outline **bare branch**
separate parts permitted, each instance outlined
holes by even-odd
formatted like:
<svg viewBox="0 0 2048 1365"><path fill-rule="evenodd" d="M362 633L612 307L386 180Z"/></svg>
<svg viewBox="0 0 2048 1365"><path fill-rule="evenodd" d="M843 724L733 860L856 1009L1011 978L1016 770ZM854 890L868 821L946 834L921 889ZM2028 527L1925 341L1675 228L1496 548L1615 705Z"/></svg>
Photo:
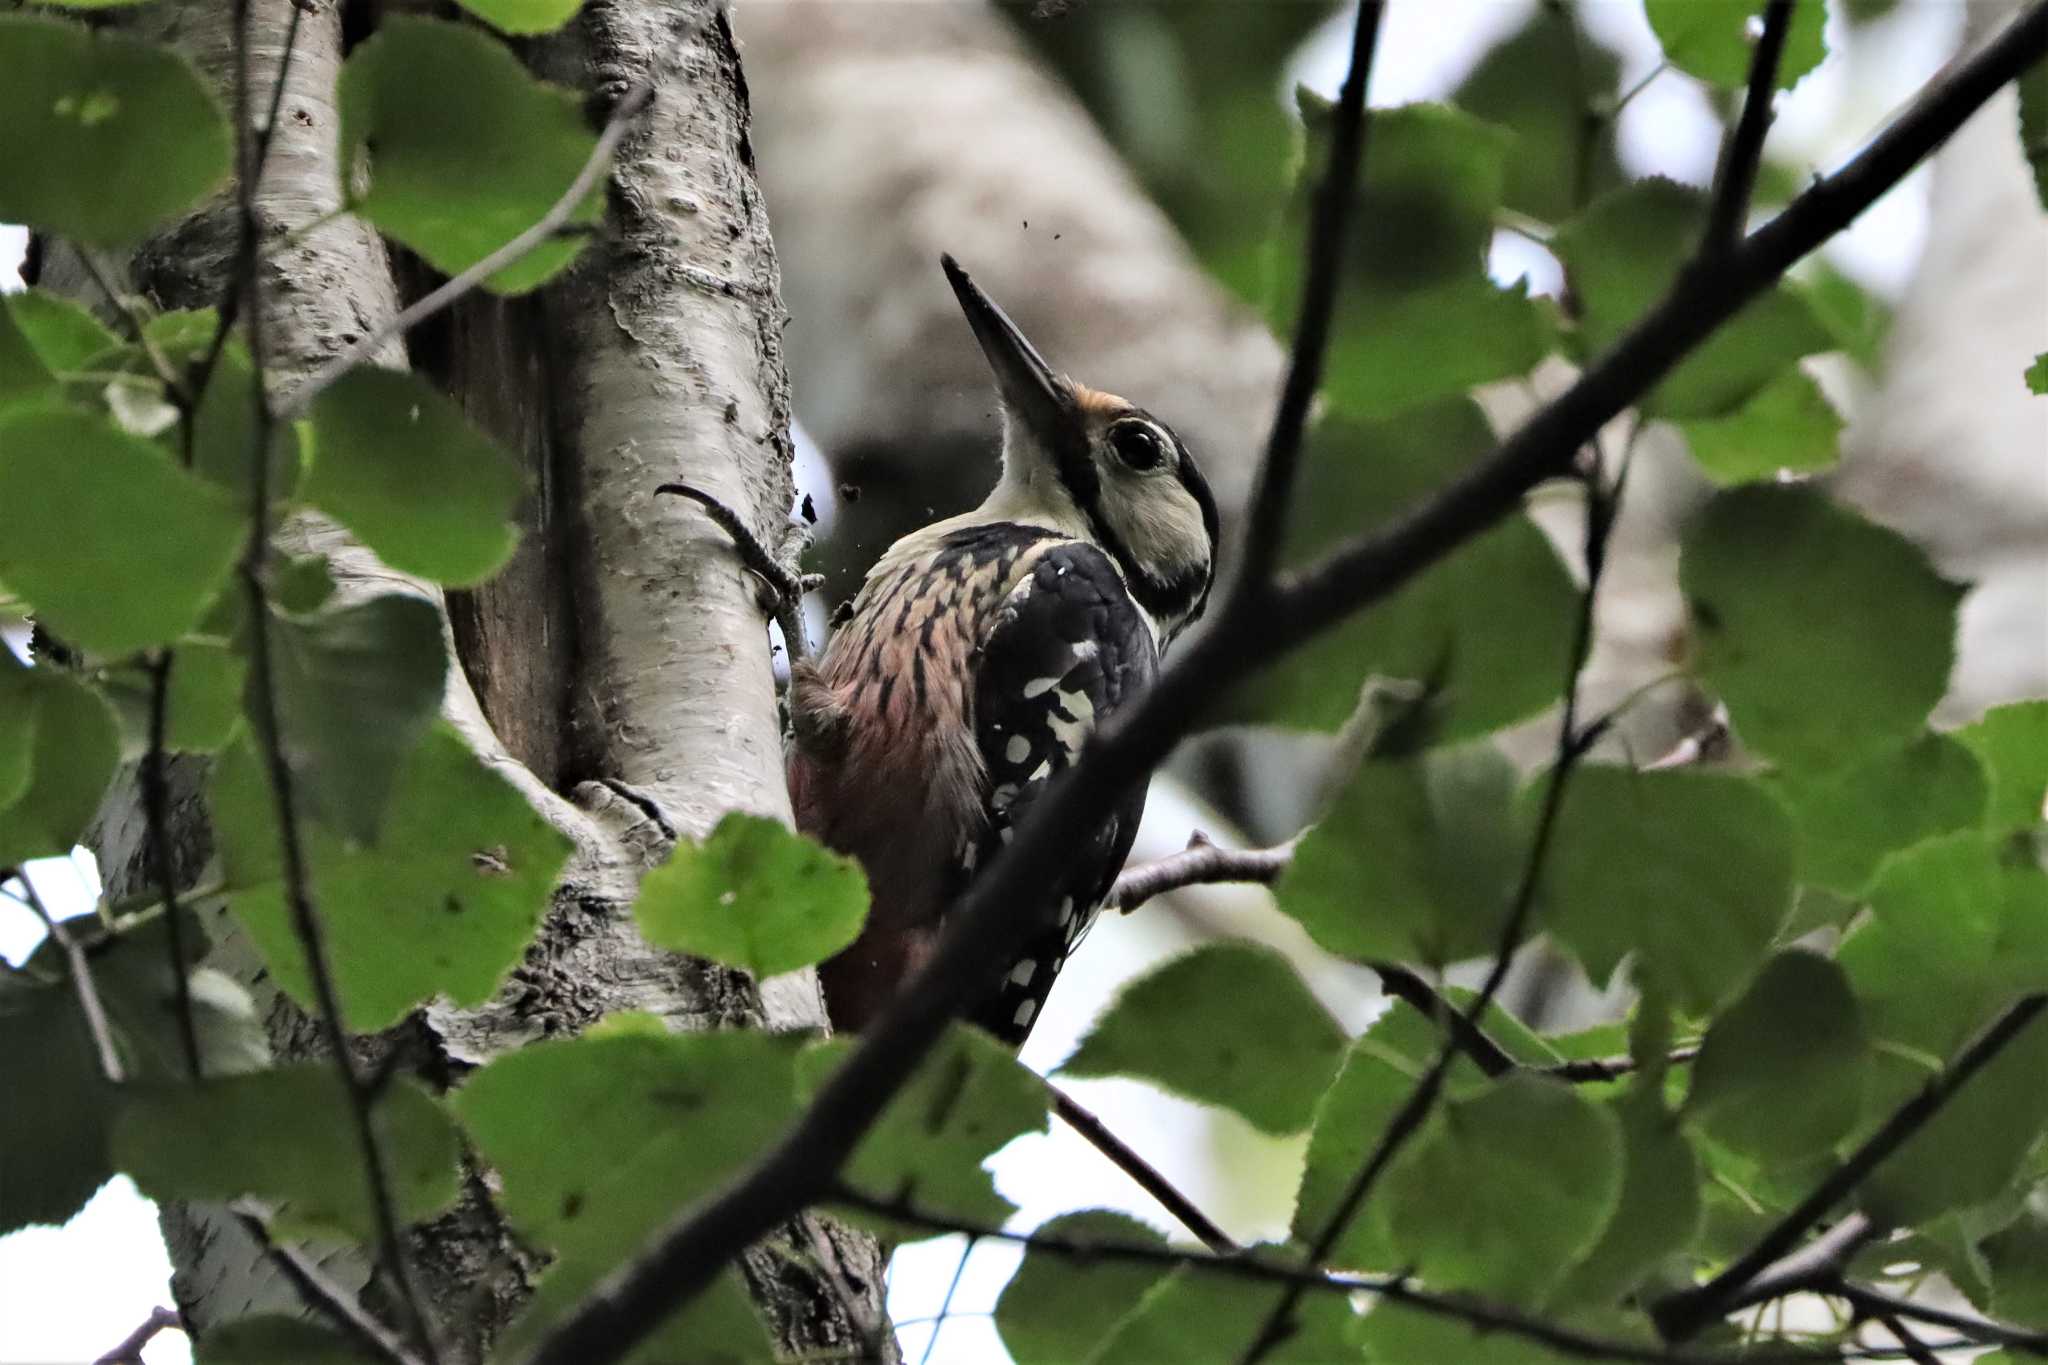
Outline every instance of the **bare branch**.
<svg viewBox="0 0 2048 1365"><path fill-rule="evenodd" d="M1703 258L1724 254L1739 239L1748 213L1768 128L1772 121L1772 99L1795 0L1769 0L1764 9L1763 26L1752 55L1744 104L1738 122L1728 137L1716 175L1707 227L1700 251Z"/></svg>
<svg viewBox="0 0 2048 1365"><path fill-rule="evenodd" d="M1254 481L1238 587L1232 597L1246 600L1267 595L1287 523L1293 486L1310 407L1321 382L1328 339L1336 309L1339 279L1369 131L1366 96L1384 5L1380 0L1361 2L1354 27L1350 65L1332 120L1329 160L1314 203L1300 303L1290 364L1266 448Z"/></svg>
<svg viewBox="0 0 2048 1365"><path fill-rule="evenodd" d="M1047 1083L1053 1109L1064 1122L1134 1180L1212 1252L1226 1256L1242 1249L1184 1193L1104 1124L1102 1120L1058 1088Z"/></svg>
<svg viewBox="0 0 2048 1365"><path fill-rule="evenodd" d="M744 566L762 580L771 595L772 615L784 637L789 663L803 662L809 655L809 644L803 616L802 598L823 579L789 570L760 542L739 514L710 493L685 484L671 483L658 486L655 493L682 496L699 504L714 523L731 538Z"/></svg>
<svg viewBox="0 0 2048 1365"><path fill-rule="evenodd" d="M1861 1212L1852 1212L1807 1243L1800 1246L1756 1276L1725 1311L1731 1312L1786 1296L1838 1283L1844 1266L1863 1247L1885 1231Z"/></svg>
<svg viewBox="0 0 2048 1365"><path fill-rule="evenodd" d="M150 666L150 699L148 745L139 770L151 874L163 903L166 920L166 943L173 978L174 1012L181 1051L190 1080L200 1081L203 1071L191 996L189 959L170 846L170 797L166 772L168 691L176 653L169 647L159 650ZM180 415L189 433L194 418L189 407Z"/></svg>
<svg viewBox="0 0 2048 1365"><path fill-rule="evenodd" d="M316 1264L296 1249L273 1239L263 1216L257 1207L243 1200L230 1208L238 1222L301 1296L305 1303L358 1343L390 1365L423 1365L419 1358L363 1306L355 1295L329 1280Z"/></svg>
<svg viewBox="0 0 2048 1365"><path fill-rule="evenodd" d="M1233 1278L1300 1288L1304 1292L1369 1293L1434 1316L1460 1321L1482 1332L1497 1332L1536 1342L1573 1357L1648 1365L1691 1365L1740 1360L1746 1365L1807 1365L1844 1359L1836 1353L1794 1348L1751 1350L1736 1355L1695 1353L1653 1347L1576 1332L1486 1301L1417 1289L1404 1277L1367 1276L1300 1269L1249 1253L1217 1255L1159 1246L1060 1235L1042 1231L1016 1232L917 1209L906 1202L881 1200L842 1188L830 1196L832 1202L936 1232L1003 1241L1085 1264L1106 1262L1182 1268Z"/></svg>
<svg viewBox="0 0 2048 1365"><path fill-rule="evenodd" d="M1634 1058L1622 1056L1609 1058L1572 1060L1542 1069L1542 1075L1568 1083L1594 1083L1611 1081L1638 1070L1638 1065ZM1665 1057L1667 1065L1684 1065L1696 1060L1698 1047L1673 1048Z"/></svg>
<svg viewBox="0 0 2048 1365"><path fill-rule="evenodd" d="M21 887L20 901L34 913L65 958L69 975L98 1058L102 1075L107 1082L118 1085L125 1081L126 1075L107 1015L93 979L85 951L48 911L23 868L0 869L0 883L10 879Z"/></svg>
<svg viewBox="0 0 2048 1365"><path fill-rule="evenodd" d="M1941 1365L1940 1360L1923 1340L1895 1315L1888 1313L1874 1314L1876 1320L1899 1342L1907 1357L1915 1365Z"/></svg>
<svg viewBox="0 0 2048 1365"><path fill-rule="evenodd" d="M268 553L270 446L276 420L265 383L251 385L252 449L247 539L239 567L249 613L249 707L256 741L266 769L278 826L285 898L314 992L320 1030L346 1094L378 1232L381 1257L396 1284L399 1299L430 1365L438 1359L431 1327L412 1278L385 1156L374 1125L374 1094L355 1070L321 923L313 905L310 875L300 835L294 777L284 751L271 641L272 622L263 573ZM250 143L251 72L249 0L236 0L235 100L239 158L238 197L241 237L230 293L245 299L249 351L256 375L265 375L267 366L255 185L259 153Z"/></svg>
<svg viewBox="0 0 2048 1365"><path fill-rule="evenodd" d="M1273 884L1292 861L1297 840L1268 848L1244 850L1221 847L1197 834L1184 851L1126 870L1115 881L1104 907L1127 913L1157 896L1197 884L1240 883Z"/></svg>
<svg viewBox="0 0 2048 1365"><path fill-rule="evenodd" d="M153 1309L147 1319L114 1347L95 1361L93 1365L145 1365L141 1352L159 1333L167 1329L183 1330L183 1321L176 1310L160 1306Z"/></svg>
<svg viewBox="0 0 2048 1365"><path fill-rule="evenodd" d="M279 400L278 413L286 421L302 415L313 399L394 338L459 301L492 276L519 261L558 234L609 168L612 154L639 114L652 102L654 87L644 84L629 91L617 104L582 168L558 200L529 227L336 355Z"/></svg>
<svg viewBox="0 0 2048 1365"><path fill-rule="evenodd" d="M1899 1107L1885 1123L1842 1162L1806 1198L1772 1227L1752 1248L1704 1285L1666 1296L1651 1305L1651 1315L1666 1339L1682 1341L1694 1336L1739 1303L1750 1284L1791 1251L1804 1235L1875 1171L1880 1164L1941 1111L1957 1092L2048 1008L2048 993L2024 996L2005 1011L1947 1067L1927 1081L1918 1094Z"/></svg>
<svg viewBox="0 0 2048 1365"><path fill-rule="evenodd" d="M1832 1283L1813 1286L1816 1292L1845 1301L1856 1314L1887 1322L1887 1330L1893 1330L1887 1319L1909 1320L1953 1330L1973 1343L1990 1344L2038 1354L2048 1354L2048 1333L2024 1330L1972 1315L1954 1312L1841 1280Z"/></svg>
<svg viewBox="0 0 2048 1365"><path fill-rule="evenodd" d="M639 1256L600 1283L534 1352L535 1361L597 1365L617 1360L708 1283L737 1251L826 1193L840 1166L981 983L1000 971L1035 925L1018 907L1028 905L1040 870L1085 836L1200 718L1214 693L1354 612L1380 601L1512 511L1535 483L1569 469L1575 451L1807 252L1842 229L1950 135L1998 90L2048 52L2048 0L2038 0L1994 39L1935 82L1849 165L1800 194L1786 210L1709 268L1687 271L1639 324L1574 384L1464 474L1391 525L1348 543L1247 611L1230 607L1133 706L1100 732L1021 824L1014 841L973 881L952 911L934 954L783 1137L726 1187L680 1213Z"/></svg>

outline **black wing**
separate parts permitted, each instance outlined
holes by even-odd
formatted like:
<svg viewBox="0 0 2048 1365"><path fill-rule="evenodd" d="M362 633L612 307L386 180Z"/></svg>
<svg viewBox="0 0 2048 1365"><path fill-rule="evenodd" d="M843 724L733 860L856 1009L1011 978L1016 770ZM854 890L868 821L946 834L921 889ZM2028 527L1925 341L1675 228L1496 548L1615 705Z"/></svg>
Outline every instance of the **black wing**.
<svg viewBox="0 0 2048 1365"><path fill-rule="evenodd" d="M989 778L988 827L973 855L977 866L990 861L1054 776L1072 764L1090 732L1152 682L1158 670L1158 645L1109 559L1092 545L1068 540L1038 552L1030 576L1013 591L991 626L977 670L975 712L978 740ZM1107 823L1049 872L1042 902L1031 909L1049 921L975 1012L973 1021L1012 1044L1022 1043L1066 959L1124 866L1143 810L1144 791L1141 783Z"/></svg>

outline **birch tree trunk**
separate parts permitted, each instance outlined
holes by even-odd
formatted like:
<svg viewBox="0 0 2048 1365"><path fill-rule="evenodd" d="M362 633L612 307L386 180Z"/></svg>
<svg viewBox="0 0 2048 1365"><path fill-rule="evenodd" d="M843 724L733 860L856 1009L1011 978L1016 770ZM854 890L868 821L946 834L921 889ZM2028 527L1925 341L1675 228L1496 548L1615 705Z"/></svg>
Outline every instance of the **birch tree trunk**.
<svg viewBox="0 0 2048 1365"><path fill-rule="evenodd" d="M412 358L525 464L533 485L520 552L499 579L444 604L455 658L443 714L577 846L548 921L500 997L475 1011L433 1006L358 1048L364 1061L396 1060L441 1088L492 1056L535 1039L575 1032L614 1010L652 1011L678 1028L823 1026L815 976L796 972L760 991L745 975L649 948L629 914L638 877L676 837L702 834L729 808L789 819L764 617L729 543L690 505L651 496L655 483L680 477L718 492L775 544L790 500L787 384L777 340L782 318L776 261L750 163L744 81L722 8L710 0L617 0L589 5L579 25L538 48L548 74L605 99L647 83L655 99L615 158L608 229L564 282L525 300L472 297L411 340ZM340 205L334 88L346 41L341 8L315 2L302 14L255 209L264 252L262 317L276 384L286 384L390 321L427 273L350 216L308 227ZM460 1205L412 1235L412 1259L447 1357L476 1360L525 1296L540 1265L503 1223L476 1170ZM830 1228L836 1275L815 1270L817 1238L806 1228L792 1249L750 1253L747 1278L780 1346L791 1353L855 1347L880 1318L881 1258L873 1242ZM184 1205L163 1210L180 1308L195 1334L257 1308L303 1310L257 1248L220 1209ZM229 193L142 246L125 265L127 285L164 309L216 304L230 273L240 222ZM231 5L155 6L136 21L189 56L232 104L237 42ZM292 551L330 554L341 600L400 589L441 602L438 590L390 571L333 527L308 520L286 532ZM94 839L110 895L148 894L140 800L132 782L108 801ZM251 949L218 917L216 963L251 986L281 1055L315 1051L309 1021L267 983ZM197 762L172 765L177 874L188 887L204 879L212 852ZM293 0L251 0L252 111L267 110L292 16ZM331 1275L378 1307L389 1299L362 1256L337 1247L321 1258ZM74 256L45 244L42 283L90 299ZM402 367L407 347L394 341L376 359Z"/></svg>

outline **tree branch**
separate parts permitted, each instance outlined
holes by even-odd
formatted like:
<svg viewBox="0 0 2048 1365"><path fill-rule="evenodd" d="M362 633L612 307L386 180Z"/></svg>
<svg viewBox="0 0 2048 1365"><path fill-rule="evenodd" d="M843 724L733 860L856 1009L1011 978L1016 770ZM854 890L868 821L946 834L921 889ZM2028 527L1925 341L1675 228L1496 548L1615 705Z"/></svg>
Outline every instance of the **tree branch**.
<svg viewBox="0 0 2048 1365"><path fill-rule="evenodd" d="M981 983L1000 971L1036 922L1017 908L1028 903L1039 871L1095 827L1130 787L1159 763L1202 714L1213 693L1353 612L1379 602L1518 506L1525 490L1569 465L1574 451L1807 252L1842 228L1952 133L1999 89L2048 52L2048 0L2038 0L1990 43L1938 80L1844 169L1813 186L1710 269L1687 271L1639 324L1570 388L1445 489L1384 529L1350 542L1245 611L1230 606L1139 701L1093 738L1077 764L1053 784L1007 848L967 888L931 958L779 1141L723 1189L680 1213L639 1256L599 1284L532 1354L535 1361L592 1365L617 1360L706 1285L734 1253L827 1192L839 1167Z"/></svg>
<svg viewBox="0 0 2048 1365"><path fill-rule="evenodd" d="M1333 116L1329 159L1314 204L1300 304L1290 363L1264 455L1254 480L1236 598L1266 595L1285 532L1307 417L1321 380L1328 339L1337 304L1339 276L1349 233L1348 221L1357 197L1370 125L1366 97L1384 6L1381 0L1363 0L1355 22L1349 68Z"/></svg>
<svg viewBox="0 0 2048 1365"><path fill-rule="evenodd" d="M1767 132L1773 117L1772 104L1776 80L1795 0L1769 0L1765 7L1762 31L1753 51L1744 103L1739 119L1729 136L1715 178L1707 228L1700 248L1703 258L1722 255L1739 240L1749 209Z"/></svg>
<svg viewBox="0 0 2048 1365"><path fill-rule="evenodd" d="M1290 864L1298 841L1294 840L1268 848L1243 850L1221 847L1198 833L1183 851L1121 872L1105 902L1105 908L1128 913L1152 898L1197 884L1246 883L1272 885Z"/></svg>
<svg viewBox="0 0 2048 1365"><path fill-rule="evenodd" d="M85 951L48 911L23 868L0 869L0 884L10 879L21 887L20 902L32 911L65 958L70 978L105 1080L118 1086L127 1079L104 1006L99 996Z"/></svg>
<svg viewBox="0 0 2048 1365"><path fill-rule="evenodd" d="M1816 1292L1845 1301L1856 1314L1881 1320L1902 1319L1947 1328L1976 1343L1991 1344L2036 1354L2048 1354L2048 1333L2019 1329L1973 1315L1953 1312L1839 1279L1834 1282L1812 1286Z"/></svg>
<svg viewBox="0 0 2048 1365"><path fill-rule="evenodd" d="M1651 1316L1667 1340L1682 1341L1692 1337L1740 1303L1750 1284L1791 1251L1802 1237L1940 1111L1982 1067L1991 1061L2048 1007L2048 994L2033 994L2013 1004L1943 1070L1928 1082L1750 1249L1706 1284L1663 1297L1650 1306Z"/></svg>
<svg viewBox="0 0 2048 1365"><path fill-rule="evenodd" d="M1221 1255L1235 1254L1242 1249L1188 1197L1093 1114L1056 1086L1047 1083L1054 1113L1136 1182L1211 1251Z"/></svg>
<svg viewBox="0 0 2048 1365"><path fill-rule="evenodd" d="M95 1361L93 1365L145 1365L141 1352L159 1333L167 1329L183 1329L182 1319L176 1310L160 1306L153 1309L147 1319L119 1343Z"/></svg>
<svg viewBox="0 0 2048 1365"><path fill-rule="evenodd" d="M278 414L287 421L302 414L319 394L390 341L472 293L489 277L514 264L556 235L608 170L612 154L638 115L650 105L654 92L652 85L640 85L629 91L617 104L581 169L559 199L529 227L340 352L279 400Z"/></svg>
<svg viewBox="0 0 2048 1365"><path fill-rule="evenodd" d="M230 1207L232 1215L311 1308L388 1365L423 1365L415 1355L359 1302L356 1296L329 1280L316 1264L296 1249L274 1240L264 1219L254 1206L243 1200Z"/></svg>
<svg viewBox="0 0 2048 1365"><path fill-rule="evenodd" d="M166 772L168 691L176 656L174 650L168 647L159 650L151 666L148 744L139 769L150 870L162 899L166 921L166 940L173 980L174 1008L180 1046L190 1081L201 1080L203 1069L191 997L190 968L170 846L170 796ZM189 406L180 413L189 433L194 416Z"/></svg>
<svg viewBox="0 0 2048 1365"><path fill-rule="evenodd" d="M1304 1292L1369 1293L1430 1315L1459 1321L1480 1332L1502 1332L1578 1358L1652 1365L1693 1365L1740 1360L1746 1365L1804 1365L1841 1360L1839 1355L1795 1348L1728 1355L1692 1353L1581 1333L1481 1300L1418 1289L1401 1276L1370 1276L1300 1269L1249 1253L1215 1255L1161 1246L1082 1238L1039 1231L1017 1232L917 1209L905 1202L882 1200L843 1187L832 1194L829 1201L932 1231L1005 1242L1083 1263L1100 1262L1149 1265L1211 1273L1242 1280L1297 1287Z"/></svg>

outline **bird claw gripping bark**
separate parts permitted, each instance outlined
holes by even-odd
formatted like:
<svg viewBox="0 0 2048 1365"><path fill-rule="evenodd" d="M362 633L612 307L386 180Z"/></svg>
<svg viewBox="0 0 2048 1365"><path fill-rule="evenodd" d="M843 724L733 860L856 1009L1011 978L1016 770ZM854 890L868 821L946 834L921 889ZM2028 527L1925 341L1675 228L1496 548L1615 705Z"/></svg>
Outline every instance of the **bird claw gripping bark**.
<svg viewBox="0 0 2048 1365"><path fill-rule="evenodd" d="M626 849L630 850L646 867L662 862L679 838L679 826L664 804L650 791L612 778L581 782L573 789L574 802Z"/></svg>
<svg viewBox="0 0 2048 1365"><path fill-rule="evenodd" d="M688 484L671 483L658 486L655 493L685 497L695 502L731 538L744 566L756 576L762 587L764 611L781 627L790 663L795 664L809 657L809 647L803 619L803 598L823 584L823 575L804 573L793 567L808 544L809 534L796 527L794 544L784 544L782 556L770 551L751 530L741 516L714 495Z"/></svg>

